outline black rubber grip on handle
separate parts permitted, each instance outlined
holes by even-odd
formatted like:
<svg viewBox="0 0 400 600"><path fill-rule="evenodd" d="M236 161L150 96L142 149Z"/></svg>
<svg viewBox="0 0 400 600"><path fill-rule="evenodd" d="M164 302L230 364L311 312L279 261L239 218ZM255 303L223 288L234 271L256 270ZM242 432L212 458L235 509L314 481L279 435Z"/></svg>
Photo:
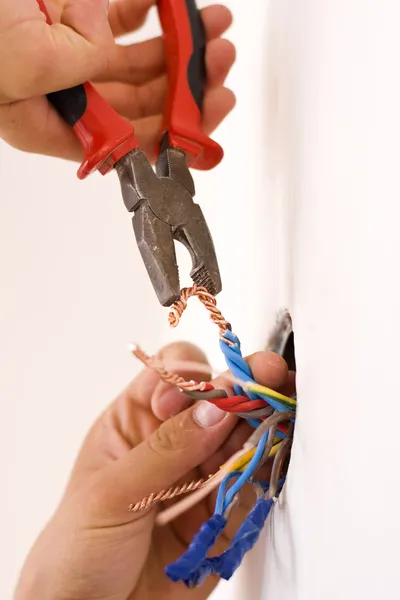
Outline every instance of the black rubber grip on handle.
<svg viewBox="0 0 400 600"><path fill-rule="evenodd" d="M188 67L188 72L187 76L189 85L194 99L201 112L203 103L206 80L206 65L205 61L206 41L204 25L195 0L185 0L192 34L193 48L193 52Z"/></svg>
<svg viewBox="0 0 400 600"><path fill-rule="evenodd" d="M80 120L83 116L88 106L88 101L84 85L80 85L67 89L48 94L47 97L49 101L70 127L74 127Z"/></svg>
<svg viewBox="0 0 400 600"><path fill-rule="evenodd" d="M205 62L206 38L201 15L197 8L195 0L158 0L158 11L163 32L168 81L168 85L162 129L162 135L166 134L169 145L185 151L189 167L205 170L213 168L222 160L223 154L222 148L207 136L202 130L202 110L203 100L206 84L206 67Z"/></svg>

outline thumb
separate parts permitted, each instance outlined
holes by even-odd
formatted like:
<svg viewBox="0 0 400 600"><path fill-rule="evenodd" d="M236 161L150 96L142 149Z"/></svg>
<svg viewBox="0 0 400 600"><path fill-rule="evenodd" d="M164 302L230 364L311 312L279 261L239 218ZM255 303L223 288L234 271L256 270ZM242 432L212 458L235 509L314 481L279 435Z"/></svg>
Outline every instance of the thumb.
<svg viewBox="0 0 400 600"><path fill-rule="evenodd" d="M61 23L71 29L89 42L100 44L104 38L113 39L108 19L109 0L67 0L64 5L61 17Z"/></svg>
<svg viewBox="0 0 400 600"><path fill-rule="evenodd" d="M48 34L52 40L54 57L51 62L55 68L49 71L47 88L52 87L52 91L73 86L94 78L107 67L110 51L114 46L114 40L108 20L108 0L67 0L63 8L59 24L55 24L47 28Z"/></svg>
<svg viewBox="0 0 400 600"><path fill-rule="evenodd" d="M127 514L132 514L132 520L137 517L132 513L127 513L128 506L151 494L168 488L187 475L189 471L202 463L216 452L232 430L236 422L236 418L223 412L212 404L205 401L193 406L165 422L147 439L119 460L99 472L95 491L92 495L95 500L96 516L102 518L107 515L114 519L127 521Z"/></svg>
<svg viewBox="0 0 400 600"><path fill-rule="evenodd" d="M17 26L9 43L14 51L10 55L11 59L9 85L4 85L4 91L9 94L11 100L21 100L75 86L95 78L101 73L105 72L115 50L115 43L108 20L108 0L66 0L58 23L51 24L48 19L45 0L37 0L34 16L27 13L24 17L31 18L29 30L23 31Z"/></svg>

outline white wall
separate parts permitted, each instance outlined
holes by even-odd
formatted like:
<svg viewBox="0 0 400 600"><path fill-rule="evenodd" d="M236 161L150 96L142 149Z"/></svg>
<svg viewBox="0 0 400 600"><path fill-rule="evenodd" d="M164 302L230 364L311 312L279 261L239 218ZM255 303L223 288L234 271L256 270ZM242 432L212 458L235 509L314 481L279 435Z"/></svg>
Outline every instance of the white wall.
<svg viewBox="0 0 400 600"><path fill-rule="evenodd" d="M399 239L399 71L400 39L398 35L399 3L355 0L282 0L272 2L268 20L271 27L267 93L270 98L275 92L286 129L278 117L278 131L286 140L284 155L276 163L270 190L274 202L283 204L286 225L284 274L291 282L288 300L293 317L296 339L299 404L295 443L284 501L267 528L269 540L265 562L265 600L371 600L383 594L390 598L399 598L398 548L400 529L400 482L399 469L400 441L396 425L398 398L397 388L400 288L398 279ZM269 158L279 156L279 142L269 135Z"/></svg>
<svg viewBox="0 0 400 600"><path fill-rule="evenodd" d="M118 179L113 175L103 178L96 174L83 183L76 179L74 165L54 160L21 154L0 143L0 279L1 283L0 316L0 398L2 413L0 429L1 471L7 473L5 486L0 497L2 520L0 598L10 598L20 565L35 537L52 512L60 496L79 445L92 421L134 374L138 366L126 352L126 342L133 340L154 351L166 340L188 338L199 343L209 352L214 363L222 366L215 330L202 310L193 303L177 332L168 331L165 311L157 303L136 249L129 217L121 203ZM225 149L227 158L214 172L196 175L197 198L204 209L216 242L224 283L224 292L220 297L220 305L242 339L245 352L252 351L264 345L273 309L281 305L281 293L271 290L269 282L276 269L277 255L265 250L280 235L272 225L274 219L267 202L265 183L265 65L264 44L266 3L262 0L253 0L252 7L238 0L226 0L235 13L235 24L228 36L238 45L239 57L229 82L238 95L238 107L215 136ZM153 17L144 33L152 35L157 27ZM145 325L140 306L145 306L151 324ZM231 597L241 587L233 583ZM195 317L201 318L202 328L196 326ZM225 597L226 585L218 594Z"/></svg>
<svg viewBox="0 0 400 600"><path fill-rule="evenodd" d="M333 0L229 0L237 20L229 35L237 44L240 55L229 81L238 95L238 107L216 135L226 150L226 159L216 171L196 176L198 195L215 237L225 288L219 303L242 339L246 353L263 346L274 310L287 305L294 318L298 372L299 411L289 485L267 528L266 556L259 550L234 583L222 586L218 597L259 599L262 577L266 577L263 600L373 600L379 593L393 599L399 597L398 555L400 486L398 464L400 441L396 428L398 350L399 162L399 6L395 1ZM7 471L5 491L0 497L2 519L0 596L8 599L26 550L56 505L79 443L94 418L138 368L125 351L125 341L135 339L153 351L164 341L188 336L209 351L213 362L221 364L215 334L204 313L193 304L177 332L167 331L165 311L157 305L135 248L128 217L120 201L117 178L94 176L84 184L75 179L73 165L22 155L0 145L0 279L2 286L0 320L1 472ZM145 303L152 323L148 326L134 313ZM204 327L196 327L197 315Z"/></svg>

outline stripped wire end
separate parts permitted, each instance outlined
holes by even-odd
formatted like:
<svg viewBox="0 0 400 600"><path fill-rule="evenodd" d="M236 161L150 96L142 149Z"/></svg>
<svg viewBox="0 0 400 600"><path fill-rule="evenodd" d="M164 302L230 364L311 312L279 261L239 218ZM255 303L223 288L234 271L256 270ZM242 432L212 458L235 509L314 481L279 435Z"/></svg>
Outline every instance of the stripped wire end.
<svg viewBox="0 0 400 600"><path fill-rule="evenodd" d="M169 319L169 325L174 328L178 325L185 309L186 309L189 298L196 296L209 312L211 320L218 326L221 338L225 335L227 331L231 331L231 325L223 316L221 312L217 307L216 298L204 287L199 286L195 284L193 287L187 288L183 288L181 292L181 296L171 308L168 319ZM228 340L227 343L231 344Z"/></svg>
<svg viewBox="0 0 400 600"><path fill-rule="evenodd" d="M172 306L169 316L170 327L177 327L190 298L196 296L209 312L212 321L218 326L220 337L220 346L231 373L228 377L234 382L234 395L230 398L224 389L215 389L212 383L189 381L167 369L178 369L177 364L164 365L162 359L148 355L136 346L129 346L132 353L147 366L158 372L162 380L175 386L195 400L206 400L228 412L233 412L246 419L255 429L240 450L233 455L215 474L204 480L194 481L152 494L129 507L130 512L138 512L150 508L156 503L184 496L156 516L156 524L163 526L192 507L219 487L215 513L202 527L185 554L166 570L168 577L174 581L182 580L189 588L198 585L212 572L225 579L229 579L240 563L245 554L256 542L271 508L275 504L285 482L293 437L294 422L296 414L296 400L257 383L248 364L242 356L240 341L217 307L215 297L203 287L196 285L183 289L179 300ZM257 491L258 500L232 541L231 547L219 557L207 557L208 551L225 526L231 512L238 501L241 490L248 481ZM267 463L271 470L268 482L263 481L262 466Z"/></svg>
<svg viewBox="0 0 400 600"><path fill-rule="evenodd" d="M158 373L161 379L165 382L175 386L183 391L207 391L209 388L209 384L205 382L188 381L183 377L175 373L168 371L164 366L161 361L154 356L149 355L138 346L133 344L129 344L129 351L146 366L152 369Z"/></svg>

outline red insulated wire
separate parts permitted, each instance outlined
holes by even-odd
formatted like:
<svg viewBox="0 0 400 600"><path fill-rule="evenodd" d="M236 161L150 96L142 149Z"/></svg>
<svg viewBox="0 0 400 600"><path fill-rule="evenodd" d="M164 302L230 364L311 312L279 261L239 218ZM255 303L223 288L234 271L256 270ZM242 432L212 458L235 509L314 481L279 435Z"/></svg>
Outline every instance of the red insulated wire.
<svg viewBox="0 0 400 600"><path fill-rule="evenodd" d="M245 396L236 396L229 398L220 398L209 400L219 408L228 412L241 412L250 411L254 409L264 408L266 405L265 401L261 400L250 400Z"/></svg>
<svg viewBox="0 0 400 600"><path fill-rule="evenodd" d="M252 408L257 408L249 406L251 402L246 402L248 403L239 404L232 407L226 407L220 410L224 410L225 412L234 413L232 414L237 413L250 412ZM218 403L214 405L218 406Z"/></svg>
<svg viewBox="0 0 400 600"><path fill-rule="evenodd" d="M236 396L228 397L216 398L211 401L215 402L214 401L218 402L218 405L220 408L231 407L244 403L249 401L249 398L246 396L242 396L238 395Z"/></svg>
<svg viewBox="0 0 400 600"><path fill-rule="evenodd" d="M240 412L244 412L266 407L266 402L263 400L251 400L246 396L237 395L230 397L212 399L208 400L219 408L231 413ZM216 389L211 382L202 382L203 387L202 391L210 391ZM286 435L288 431L288 424L284 423L277 424L277 429Z"/></svg>
<svg viewBox="0 0 400 600"><path fill-rule="evenodd" d="M288 432L288 424L284 423L281 423L277 425L277 429L283 433L287 434Z"/></svg>

